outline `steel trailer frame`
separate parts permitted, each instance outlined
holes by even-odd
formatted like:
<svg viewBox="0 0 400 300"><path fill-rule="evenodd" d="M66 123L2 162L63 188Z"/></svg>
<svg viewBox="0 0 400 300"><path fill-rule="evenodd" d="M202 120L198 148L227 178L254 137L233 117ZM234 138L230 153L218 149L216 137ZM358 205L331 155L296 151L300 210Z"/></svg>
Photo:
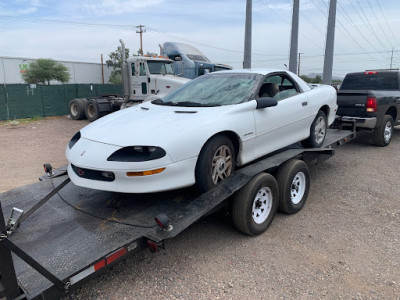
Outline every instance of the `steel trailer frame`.
<svg viewBox="0 0 400 300"><path fill-rule="evenodd" d="M296 144L271 154L234 172L231 176L214 188L203 194L198 194L191 188L163 193L147 194L120 194L84 189L71 184L64 168L57 169L55 174L40 182L13 190L0 195L0 298L15 299L56 299L68 294L93 277L103 272L110 266L146 248L154 251L163 246L163 241L176 236L195 222L215 209L258 174L262 172L273 172L283 163L294 158L302 159L308 163L314 161L318 164L334 155L336 148L355 138L356 132L337 129L329 129L323 147L316 149L305 149ZM172 224L162 229L156 225L153 218L161 213L168 215ZM13 211L15 206L28 212L16 220L9 218L7 227L5 220Z"/></svg>

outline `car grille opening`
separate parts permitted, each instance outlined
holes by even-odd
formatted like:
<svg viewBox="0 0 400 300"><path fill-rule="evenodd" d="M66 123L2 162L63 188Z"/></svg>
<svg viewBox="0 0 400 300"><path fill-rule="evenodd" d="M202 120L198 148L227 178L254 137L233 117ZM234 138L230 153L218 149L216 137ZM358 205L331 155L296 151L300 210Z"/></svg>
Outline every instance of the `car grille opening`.
<svg viewBox="0 0 400 300"><path fill-rule="evenodd" d="M113 172L106 171L102 171L94 170L83 168L78 167L71 164L71 166L76 175L82 178L93 180L104 181L111 182L115 180L115 176Z"/></svg>

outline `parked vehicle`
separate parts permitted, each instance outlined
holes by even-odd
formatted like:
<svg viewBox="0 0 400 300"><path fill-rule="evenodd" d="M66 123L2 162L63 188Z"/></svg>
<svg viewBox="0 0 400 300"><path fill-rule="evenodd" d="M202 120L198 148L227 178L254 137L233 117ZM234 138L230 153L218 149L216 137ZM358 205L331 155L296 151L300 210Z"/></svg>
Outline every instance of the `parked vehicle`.
<svg viewBox="0 0 400 300"><path fill-rule="evenodd" d="M196 183L199 190L206 191L230 175L235 169L276 150L300 141L312 148L321 147L328 127L334 121L337 107L335 90L329 86L322 86L313 89L296 75L290 72L271 69L260 70L236 70L207 74L193 80L165 97L141 104L105 117L89 125L74 135L66 149L66 155L69 162L68 173L75 185L101 190L130 193L143 193L169 190L190 186Z"/></svg>
<svg viewBox="0 0 400 300"><path fill-rule="evenodd" d="M135 56L127 59L123 57L123 65L122 74L124 86L124 98L117 95L108 95L91 98L79 98L72 99L69 103L69 113L72 119L78 120L86 117L89 121L93 121L107 114L133 105L150 99L153 97L163 97L190 80L180 77L174 75L173 66L174 61L166 57L160 56L155 57L141 56ZM123 54L125 48L122 41Z"/></svg>
<svg viewBox="0 0 400 300"><path fill-rule="evenodd" d="M194 47L190 45L182 43L174 42L165 42L162 47L160 45L160 51L161 55L164 55L175 61L174 66L175 76L181 76L186 78L193 79L204 74L224 70L229 70L233 67L224 64L212 63L204 54Z"/></svg>
<svg viewBox="0 0 400 300"><path fill-rule="evenodd" d="M338 97L337 99L339 108L337 114L345 120L352 120L356 121L357 129L367 131L373 133L373 143L379 146L385 146L389 145L393 135L393 127L400 123L400 88L399 84L400 80L400 72L397 70L376 70L374 71L367 71L347 74L342 83L337 93Z"/></svg>

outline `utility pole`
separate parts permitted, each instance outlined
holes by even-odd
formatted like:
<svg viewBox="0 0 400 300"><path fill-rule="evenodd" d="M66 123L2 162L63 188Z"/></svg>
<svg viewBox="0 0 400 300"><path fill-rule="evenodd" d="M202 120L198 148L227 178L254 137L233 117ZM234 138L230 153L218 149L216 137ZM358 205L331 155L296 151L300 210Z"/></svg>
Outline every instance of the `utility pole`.
<svg viewBox="0 0 400 300"><path fill-rule="evenodd" d="M392 47L391 58L390 65L390 69L392 69L393 61L393 54L394 50Z"/></svg>
<svg viewBox="0 0 400 300"><path fill-rule="evenodd" d="M243 69L247 69L251 68L251 58L252 28L252 0L247 0L246 3L246 12L245 29L244 50L244 54Z"/></svg>
<svg viewBox="0 0 400 300"><path fill-rule="evenodd" d="M289 71L296 73L296 65L298 68L298 73L296 74L300 75L299 71L299 67L300 63L297 63L298 42L299 20L299 0L293 0L292 26L291 33L290 51L289 60ZM300 59L300 52L299 54L299 61Z"/></svg>
<svg viewBox="0 0 400 300"><path fill-rule="evenodd" d="M330 4L329 11L327 31L325 51L324 65L323 72L323 76L322 83L330 85L332 82L333 59L334 51L334 40L335 30L336 12L336 8L337 0L330 0Z"/></svg>
<svg viewBox="0 0 400 300"><path fill-rule="evenodd" d="M146 30L142 28L146 27L144 26L146 25L139 25L135 27L140 29L135 32L140 34L140 53L143 57L143 49L142 38L142 34L146 32Z"/></svg>
<svg viewBox="0 0 400 300"><path fill-rule="evenodd" d="M298 56L298 60L297 71L297 75L300 76L300 70L301 58L301 54L305 54L304 53L300 53L299 51Z"/></svg>

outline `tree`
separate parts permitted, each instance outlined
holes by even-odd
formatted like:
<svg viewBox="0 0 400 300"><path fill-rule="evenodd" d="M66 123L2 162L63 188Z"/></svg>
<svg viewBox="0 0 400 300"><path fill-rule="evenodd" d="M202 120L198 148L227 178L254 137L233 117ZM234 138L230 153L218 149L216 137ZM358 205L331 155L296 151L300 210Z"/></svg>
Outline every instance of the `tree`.
<svg viewBox="0 0 400 300"><path fill-rule="evenodd" d="M107 66L113 68L113 72L112 70L110 77L108 81L114 84L121 84L122 82L121 70L122 64L122 50L121 46L119 46L116 51L110 53L109 56L110 59L106 61ZM127 59L129 56L129 49L125 47L125 53Z"/></svg>
<svg viewBox="0 0 400 300"><path fill-rule="evenodd" d="M67 67L60 63L58 63L52 59L44 59L42 58L30 63L28 68L26 72L22 73L23 80L27 83L32 83L45 85L47 83L49 86L51 80L55 80L62 83L66 83L70 80L70 75Z"/></svg>

